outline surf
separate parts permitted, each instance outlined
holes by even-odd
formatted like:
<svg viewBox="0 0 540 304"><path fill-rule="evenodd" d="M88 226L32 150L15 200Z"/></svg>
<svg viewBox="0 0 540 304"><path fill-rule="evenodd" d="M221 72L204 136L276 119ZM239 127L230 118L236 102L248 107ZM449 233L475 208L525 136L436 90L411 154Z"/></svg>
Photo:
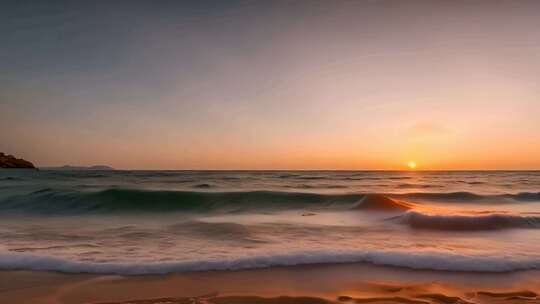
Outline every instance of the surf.
<svg viewBox="0 0 540 304"><path fill-rule="evenodd" d="M17 211L33 213L56 214L68 213L81 214L87 213L132 212L196 212L200 213L211 212L232 212L251 211L303 209L309 207L315 208L329 207L335 205L346 206L359 200L364 196L360 194L344 194L334 195L310 193L292 192L256 191L210 192L121 189L117 188L91 192L45 188L31 193L9 197L0 201L0 209L4 211Z"/></svg>
<svg viewBox="0 0 540 304"><path fill-rule="evenodd" d="M492 230L525 228L532 229L540 229L540 216L530 215L497 213L485 214L434 214L424 213L417 211L408 211L408 212L393 219L414 229L426 229L450 231Z"/></svg>
<svg viewBox="0 0 540 304"><path fill-rule="evenodd" d="M320 264L361 263L425 270L498 273L540 269L540 259L534 258L509 259L503 256L499 257L457 254L449 252L412 252L385 250L310 250L289 253L263 254L249 256L214 259L150 262L139 261L135 262L103 262L81 261L50 256L4 252L0 252L0 270L22 270L55 271L69 273L83 273L133 275L164 274L179 272L235 270L265 268L269 267Z"/></svg>
<svg viewBox="0 0 540 304"><path fill-rule="evenodd" d="M492 203L507 200L518 202L522 201L526 202L535 200L539 193L526 193L495 195L483 195L466 192L436 193L414 193L394 194L350 193L332 194L308 192L268 191L237 191L223 192L201 191L148 190L124 188L111 188L95 191L85 191L70 189L44 188L36 191L0 198L0 211L43 214L80 214L103 213L142 212L194 212L198 213L213 212L237 212L293 210L350 210L406 211L415 207L412 200L447 201L458 202L463 204L474 203L484 200Z"/></svg>

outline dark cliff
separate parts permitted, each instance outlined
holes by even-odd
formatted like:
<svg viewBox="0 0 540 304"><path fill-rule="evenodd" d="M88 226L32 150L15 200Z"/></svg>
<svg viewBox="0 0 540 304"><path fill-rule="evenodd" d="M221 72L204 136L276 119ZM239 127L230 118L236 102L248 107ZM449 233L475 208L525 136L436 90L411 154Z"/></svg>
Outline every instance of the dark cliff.
<svg viewBox="0 0 540 304"><path fill-rule="evenodd" d="M0 153L0 168L35 168L35 166L30 162L23 159L17 158L12 155L7 155L1 152Z"/></svg>

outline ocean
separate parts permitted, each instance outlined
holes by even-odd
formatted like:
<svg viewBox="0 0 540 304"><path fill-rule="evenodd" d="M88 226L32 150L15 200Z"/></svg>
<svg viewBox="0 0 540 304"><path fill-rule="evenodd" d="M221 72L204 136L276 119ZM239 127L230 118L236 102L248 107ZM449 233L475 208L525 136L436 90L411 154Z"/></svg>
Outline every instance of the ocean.
<svg viewBox="0 0 540 304"><path fill-rule="evenodd" d="M0 270L42 270L63 272L135 275L210 270L231 270L307 264L363 263L436 271L505 272L540 269L540 171L209 171L102 171L0 170Z"/></svg>

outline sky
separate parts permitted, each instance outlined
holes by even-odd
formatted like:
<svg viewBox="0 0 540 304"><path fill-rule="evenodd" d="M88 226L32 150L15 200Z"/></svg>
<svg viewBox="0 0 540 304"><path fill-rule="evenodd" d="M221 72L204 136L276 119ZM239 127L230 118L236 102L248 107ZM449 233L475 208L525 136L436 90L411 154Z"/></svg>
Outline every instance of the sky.
<svg viewBox="0 0 540 304"><path fill-rule="evenodd" d="M540 1L500 0L471 1L401 1L395 0L337 1L5 1L0 2L0 151L22 157L39 166L104 164L123 169L404 169L409 161L426 170L469 169L540 169Z"/></svg>

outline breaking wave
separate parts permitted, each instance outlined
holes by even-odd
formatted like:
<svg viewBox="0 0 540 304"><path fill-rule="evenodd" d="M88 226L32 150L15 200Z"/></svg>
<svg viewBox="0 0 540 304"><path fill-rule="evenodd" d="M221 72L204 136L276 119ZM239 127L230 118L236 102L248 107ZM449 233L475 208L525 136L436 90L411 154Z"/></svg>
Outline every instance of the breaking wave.
<svg viewBox="0 0 540 304"><path fill-rule="evenodd" d="M270 210L303 209L307 207L320 208L338 205L345 208L362 198L363 194L328 195L308 193L260 191L240 192L206 192L184 191L160 191L121 189L109 189L95 192L73 191L65 191L46 188L29 194L9 197L0 202L0 210L7 211L18 211L50 214L61 213L91 213L114 212L163 212L167 211L190 212L239 212L249 210L256 210L261 211Z"/></svg>
<svg viewBox="0 0 540 304"><path fill-rule="evenodd" d="M427 214L416 211L410 211L396 218L401 222L413 228L455 231L464 230L491 230L517 228L540 228L540 216L504 214L486 214L464 215L449 215Z"/></svg>
<svg viewBox="0 0 540 304"><path fill-rule="evenodd" d="M383 195L377 194L367 194L359 201L357 203L354 209L371 210L376 211L405 211L411 209L413 206L413 204L405 202L395 200Z"/></svg>
<svg viewBox="0 0 540 304"><path fill-rule="evenodd" d="M464 255L442 252L412 252L375 250L371 251L330 251L309 251L270 255L263 255L225 259L213 259L163 262L95 262L79 261L47 256L42 256L16 253L0 253L0 269L7 270L25 270L56 271L70 273L92 273L129 275L162 274L178 272L216 270L232 270L262 268L277 266L284 266L316 264L355 263L359 262L415 269L450 271L493 272L508 272L522 270L540 269L540 260L536 258L517 258Z"/></svg>
<svg viewBox="0 0 540 304"><path fill-rule="evenodd" d="M417 193L385 195L360 193L350 194L330 194L291 192L257 191L237 192L160 191L156 190L141 190L114 188L92 192L46 188L26 194L11 196L0 200L0 211L14 211L50 214L74 213L127 212L164 212L168 211L189 212L226 212L259 211L297 209L384 209L403 210L410 209L412 204L399 201L394 198L415 199L446 200L459 201L465 203L483 199L488 200L511 199L517 201L523 201L540 200L540 193L524 193L487 196L466 192L440 193Z"/></svg>

